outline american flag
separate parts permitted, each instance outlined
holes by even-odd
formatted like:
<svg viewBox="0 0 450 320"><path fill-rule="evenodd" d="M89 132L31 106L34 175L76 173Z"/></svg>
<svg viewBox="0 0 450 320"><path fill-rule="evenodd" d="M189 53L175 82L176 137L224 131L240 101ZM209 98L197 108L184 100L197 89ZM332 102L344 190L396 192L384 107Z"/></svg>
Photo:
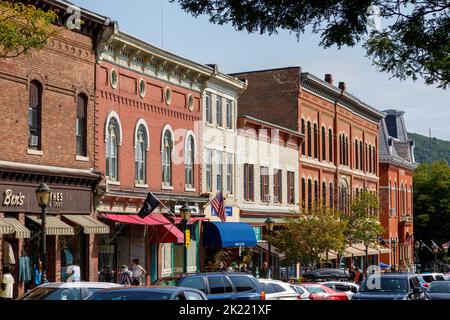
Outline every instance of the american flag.
<svg viewBox="0 0 450 320"><path fill-rule="evenodd" d="M227 221L226 220L226 215L225 211L223 195L222 192L219 192L213 200L211 200L211 204L212 208L216 211L218 216L221 220L223 222Z"/></svg>

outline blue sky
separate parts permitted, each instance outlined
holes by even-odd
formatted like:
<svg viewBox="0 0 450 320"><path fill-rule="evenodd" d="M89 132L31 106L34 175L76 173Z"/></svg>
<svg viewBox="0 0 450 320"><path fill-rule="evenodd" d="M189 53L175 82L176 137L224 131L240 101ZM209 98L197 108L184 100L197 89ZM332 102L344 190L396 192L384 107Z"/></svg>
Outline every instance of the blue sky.
<svg viewBox="0 0 450 320"><path fill-rule="evenodd" d="M406 124L409 131L427 135L430 127L434 137L450 140L450 91L424 85L420 78L417 82L390 79L388 74L380 73L365 56L365 51L359 47L338 49L334 48L324 49L318 46L319 36L304 34L298 43L295 35L284 31L272 36L253 34L235 31L231 25L220 26L209 23L206 16L195 18L182 10L177 3L171 3L167 0L72 0L73 3L118 21L120 29L153 44L177 54L201 63L215 63L219 65L219 70L226 73L291 66L301 66L303 71L312 73L321 78L327 73L332 73L335 82L346 81L348 91L370 105L380 110L395 108L405 111Z"/></svg>

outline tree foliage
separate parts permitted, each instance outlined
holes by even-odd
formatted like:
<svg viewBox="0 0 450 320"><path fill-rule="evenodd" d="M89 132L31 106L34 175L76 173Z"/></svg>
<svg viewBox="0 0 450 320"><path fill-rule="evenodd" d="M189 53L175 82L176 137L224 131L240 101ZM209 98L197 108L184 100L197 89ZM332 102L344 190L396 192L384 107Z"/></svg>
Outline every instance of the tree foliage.
<svg viewBox="0 0 450 320"><path fill-rule="evenodd" d="M422 164L416 169L413 182L414 189L414 230L415 238L423 241L429 243L433 240L440 245L450 240L450 168L448 164L442 161L429 164Z"/></svg>
<svg viewBox="0 0 450 320"><path fill-rule="evenodd" d="M346 227L346 222L342 220L340 212L330 208L317 204L309 211L304 211L299 218L292 218L286 219L282 229L275 232L271 239L272 243L280 249L280 251L286 254L285 264L293 264L299 262L303 265L307 265L312 267L315 263L319 263L324 254L328 251L342 251L345 243L344 231Z"/></svg>
<svg viewBox="0 0 450 320"><path fill-rule="evenodd" d="M55 12L51 11L44 11L34 6L12 1L0 1L0 58L10 58L29 53L31 49L42 49L46 44L50 37L54 36L56 32L52 24L56 20L57 16Z"/></svg>
<svg viewBox="0 0 450 320"><path fill-rule="evenodd" d="M320 45L326 48L333 46L354 46L359 43L363 44L368 56L381 71L390 73L394 77L401 79L422 77L426 84L434 84L445 89L450 83L450 2L446 0L400 0L326 0L322 1L288 0L273 1L257 0L171 0L178 1L183 9L196 17L203 14L208 15L210 22L220 24L231 23L236 30L273 34L282 29L295 33L298 40L308 27L313 33L320 34L321 40Z"/></svg>
<svg viewBox="0 0 450 320"><path fill-rule="evenodd" d="M347 217L348 221L345 233L347 241L353 243L360 242L368 246L375 246L377 243L377 236L381 234L383 230L378 217L376 213L380 206L377 195L368 191L364 191L352 200L351 207L351 215Z"/></svg>

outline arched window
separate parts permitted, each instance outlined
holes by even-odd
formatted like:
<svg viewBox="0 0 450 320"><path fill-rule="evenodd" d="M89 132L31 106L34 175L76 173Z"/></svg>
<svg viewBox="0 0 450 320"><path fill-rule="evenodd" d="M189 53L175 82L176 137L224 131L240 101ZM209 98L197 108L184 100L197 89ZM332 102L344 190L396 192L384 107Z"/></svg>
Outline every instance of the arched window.
<svg viewBox="0 0 450 320"><path fill-rule="evenodd" d="M314 130L314 158L317 159L318 159L318 130L317 125L315 122L313 126Z"/></svg>
<svg viewBox="0 0 450 320"><path fill-rule="evenodd" d="M329 188L329 206L332 208L334 208L334 194L333 185L330 181Z"/></svg>
<svg viewBox="0 0 450 320"><path fill-rule="evenodd" d="M329 138L329 146L328 144L329 152L329 161L332 162L333 162L333 134L331 129L330 128L328 132Z"/></svg>
<svg viewBox="0 0 450 320"><path fill-rule="evenodd" d="M194 138L192 134L188 135L185 152L185 171L186 187L190 188L194 188L194 161L195 147Z"/></svg>
<svg viewBox="0 0 450 320"><path fill-rule="evenodd" d="M168 128L163 132L162 147L162 182L164 186L172 186L172 161L173 141L173 137L171 132Z"/></svg>
<svg viewBox="0 0 450 320"><path fill-rule="evenodd" d="M368 169L368 146L366 142L365 144L365 170L367 173Z"/></svg>
<svg viewBox="0 0 450 320"><path fill-rule="evenodd" d="M317 180L315 180L314 183L314 202L316 205L319 201L319 184Z"/></svg>
<svg viewBox="0 0 450 320"><path fill-rule="evenodd" d="M339 155L340 159L339 164L343 165L343 139L341 133L339 136Z"/></svg>
<svg viewBox="0 0 450 320"><path fill-rule="evenodd" d="M348 167L349 163L349 141L347 135L345 138L345 154L346 154L345 159L345 163Z"/></svg>
<svg viewBox="0 0 450 320"><path fill-rule="evenodd" d="M373 173L376 174L377 174L377 160L376 149L374 145L373 150Z"/></svg>
<svg viewBox="0 0 450 320"><path fill-rule="evenodd" d="M363 145L361 140L359 143L360 154L359 156L360 164L359 169L362 170L364 170L363 165Z"/></svg>
<svg viewBox="0 0 450 320"><path fill-rule="evenodd" d="M324 206L326 206L326 199L327 201L326 192L326 183L324 180L322 183L322 201Z"/></svg>
<svg viewBox="0 0 450 320"><path fill-rule="evenodd" d="M309 212L312 208L312 183L311 179L308 179L308 205L307 205Z"/></svg>
<svg viewBox="0 0 450 320"><path fill-rule="evenodd" d="M87 156L87 108L88 100L85 94L79 94L77 98L77 109L76 132L76 149L77 155Z"/></svg>
<svg viewBox="0 0 450 320"><path fill-rule="evenodd" d="M111 117L107 123L106 142L106 175L110 181L118 181L118 150L120 139L120 126L118 121L116 117Z"/></svg>
<svg viewBox="0 0 450 320"><path fill-rule="evenodd" d="M306 206L307 201L306 200L306 183L305 178L302 178L301 181L301 195L302 199L301 197L302 205L305 206Z"/></svg>
<svg viewBox="0 0 450 320"><path fill-rule="evenodd" d="M301 121L301 132L304 136L305 134L305 122L303 118ZM305 150L305 142L304 140L301 147L302 155L305 155L306 151Z"/></svg>
<svg viewBox="0 0 450 320"><path fill-rule="evenodd" d="M371 173L373 172L372 165L372 147L373 146L369 145L369 172Z"/></svg>
<svg viewBox="0 0 450 320"><path fill-rule="evenodd" d="M147 130L144 124L139 124L137 130L135 140L136 138L135 145L135 181L139 184L146 184L146 172L148 141Z"/></svg>
<svg viewBox="0 0 450 320"><path fill-rule="evenodd" d="M42 86L40 82L36 81L32 81L30 84L29 97L28 120L29 138L28 143L28 147L41 150L41 129L42 107Z"/></svg>
<svg viewBox="0 0 450 320"><path fill-rule="evenodd" d="M358 148L358 142L359 141L355 140L355 168L358 169L359 169L359 163Z"/></svg>
<svg viewBox="0 0 450 320"><path fill-rule="evenodd" d="M348 214L348 186L346 181L345 180L341 182L340 191L340 210L344 212L346 214Z"/></svg>
<svg viewBox="0 0 450 320"><path fill-rule="evenodd" d="M312 156L312 152L311 148L312 144L311 124L312 123L308 121L307 124L307 143L308 156L310 157Z"/></svg>
<svg viewBox="0 0 450 320"><path fill-rule="evenodd" d="M322 160L326 161L326 131L325 127L322 126L321 135L321 142L322 146L321 148L322 152L321 159Z"/></svg>
<svg viewBox="0 0 450 320"><path fill-rule="evenodd" d="M394 185L394 209L396 216L398 212L397 201L398 201L397 198L398 197L397 192L397 182L395 182Z"/></svg>

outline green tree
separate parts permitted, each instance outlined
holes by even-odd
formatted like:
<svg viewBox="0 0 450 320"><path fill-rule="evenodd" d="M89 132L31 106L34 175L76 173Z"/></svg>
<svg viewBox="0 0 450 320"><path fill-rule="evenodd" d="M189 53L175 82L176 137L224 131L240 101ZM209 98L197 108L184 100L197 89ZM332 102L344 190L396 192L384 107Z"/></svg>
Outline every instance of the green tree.
<svg viewBox="0 0 450 320"><path fill-rule="evenodd" d="M383 231L383 227L382 227L378 217L377 212L380 206L378 197L375 193L367 191L363 191L356 197L352 201L350 206L351 210L351 215L347 217L347 227L344 233L348 243L363 243L366 247L366 258L365 265L367 269L367 247L376 247L378 241L378 237Z"/></svg>
<svg viewBox="0 0 450 320"><path fill-rule="evenodd" d="M333 46L354 46L359 43L363 44L368 56L381 71L390 73L394 77L401 79L422 77L427 84L435 84L444 89L450 84L450 2L446 0L426 0L422 1L410 0L397 1L383 0L330 0L324 1L290 0L273 1L255 0L170 0L179 2L182 8L196 17L205 14L209 16L210 22L220 24L230 23L238 30L245 30L251 33L255 32L273 34L282 29L295 33L298 40L307 28L321 37L320 45L326 48Z"/></svg>
<svg viewBox="0 0 450 320"><path fill-rule="evenodd" d="M286 219L283 228L275 232L271 238L272 243L279 248L281 252L285 253L286 257L285 264L291 264L300 263L311 267L323 260L323 256L326 252L343 250L345 243L344 231L346 227L346 222L342 220L340 212L325 206L317 204L309 211L303 210L300 217Z"/></svg>
<svg viewBox="0 0 450 320"><path fill-rule="evenodd" d="M422 240L430 244L432 239L439 245L450 240L450 167L445 161L438 161L431 164L420 164L416 170L414 175L413 184L414 195L413 199L414 209L414 229L415 239Z"/></svg>
<svg viewBox="0 0 450 320"><path fill-rule="evenodd" d="M32 5L29 5L18 2L6 1L0 1L0 58L10 58L29 53L31 49L42 49L50 38L56 34L56 30L52 24L57 18L56 13L50 10L46 11L39 9Z"/></svg>

